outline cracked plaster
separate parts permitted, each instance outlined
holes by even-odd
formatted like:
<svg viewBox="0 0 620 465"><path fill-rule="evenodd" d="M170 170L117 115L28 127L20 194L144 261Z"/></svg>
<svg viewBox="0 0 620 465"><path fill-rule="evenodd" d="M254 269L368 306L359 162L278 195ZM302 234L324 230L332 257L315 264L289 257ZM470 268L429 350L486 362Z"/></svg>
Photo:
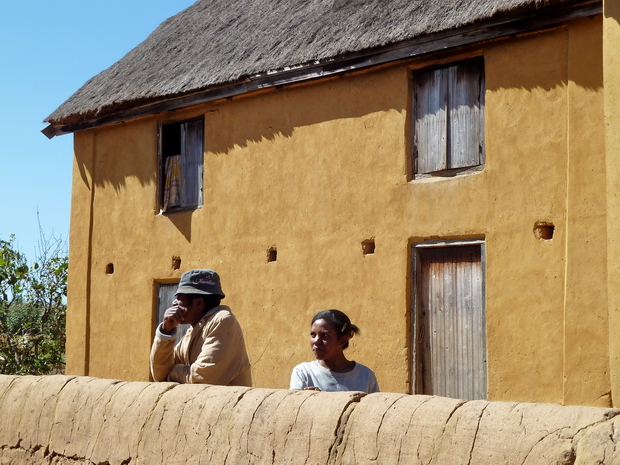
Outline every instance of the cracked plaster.
<svg viewBox="0 0 620 465"><path fill-rule="evenodd" d="M615 409L506 402L464 401L439 397L383 393L367 395L353 392L329 393L166 383L129 382L72 376L20 377L0 375L0 464L114 465L171 463L224 464L318 464L332 465L359 464L545 464L582 465L594 463L620 463L620 451L617 447L620 411Z"/></svg>

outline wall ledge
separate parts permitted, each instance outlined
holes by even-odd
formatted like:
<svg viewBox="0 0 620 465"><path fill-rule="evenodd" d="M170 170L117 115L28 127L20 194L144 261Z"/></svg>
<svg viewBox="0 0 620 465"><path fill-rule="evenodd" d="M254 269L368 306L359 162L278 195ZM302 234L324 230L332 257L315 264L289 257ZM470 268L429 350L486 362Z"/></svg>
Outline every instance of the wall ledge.
<svg viewBox="0 0 620 465"><path fill-rule="evenodd" d="M422 464L435 463L502 464L567 464L620 463L620 451L616 447L620 425L620 409L509 402L468 401L438 397L385 393L367 395L357 392L326 393L322 392L164 383L134 382L71 376L0 376L0 464L165 464L173 463L262 464Z"/></svg>

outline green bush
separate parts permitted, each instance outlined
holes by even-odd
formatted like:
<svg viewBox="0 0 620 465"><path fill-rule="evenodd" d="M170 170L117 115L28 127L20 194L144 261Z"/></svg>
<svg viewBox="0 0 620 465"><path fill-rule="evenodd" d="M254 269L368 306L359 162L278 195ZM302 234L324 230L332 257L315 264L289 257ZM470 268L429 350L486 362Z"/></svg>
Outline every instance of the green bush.
<svg viewBox="0 0 620 465"><path fill-rule="evenodd" d="M47 374L53 371L62 371L64 366L65 350L66 293L67 287L68 261L65 243L58 239L46 239L42 234L38 254L34 264L29 266L24 255L16 249L14 235L8 241L0 240L0 373L9 374Z"/></svg>

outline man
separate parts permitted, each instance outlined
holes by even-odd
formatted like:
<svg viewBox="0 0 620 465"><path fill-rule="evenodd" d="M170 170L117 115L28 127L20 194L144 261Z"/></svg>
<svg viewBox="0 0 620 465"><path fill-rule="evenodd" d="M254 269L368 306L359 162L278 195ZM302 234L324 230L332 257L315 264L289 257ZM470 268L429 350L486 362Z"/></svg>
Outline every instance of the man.
<svg viewBox="0 0 620 465"><path fill-rule="evenodd" d="M226 296L222 292L219 275L215 271L206 269L195 269L182 274L172 306L166 310L162 323L158 326L152 347L150 358L151 373L155 381L172 381L182 383L203 383L207 384L252 386L250 364L240 326L229 307L220 304L220 300ZM178 324L188 324L193 325L175 347Z"/></svg>

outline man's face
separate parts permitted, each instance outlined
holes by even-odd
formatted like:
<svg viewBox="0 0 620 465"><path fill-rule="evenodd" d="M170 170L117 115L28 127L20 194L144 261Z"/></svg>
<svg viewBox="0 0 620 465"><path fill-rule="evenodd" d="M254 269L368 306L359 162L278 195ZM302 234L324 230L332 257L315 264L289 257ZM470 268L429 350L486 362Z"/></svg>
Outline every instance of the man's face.
<svg viewBox="0 0 620 465"><path fill-rule="evenodd" d="M204 300L200 298L192 298L186 294L177 294L176 298L173 302L173 306L175 305L185 309L186 310L184 315L183 322L185 324L195 325L202 317L202 312L204 305Z"/></svg>

